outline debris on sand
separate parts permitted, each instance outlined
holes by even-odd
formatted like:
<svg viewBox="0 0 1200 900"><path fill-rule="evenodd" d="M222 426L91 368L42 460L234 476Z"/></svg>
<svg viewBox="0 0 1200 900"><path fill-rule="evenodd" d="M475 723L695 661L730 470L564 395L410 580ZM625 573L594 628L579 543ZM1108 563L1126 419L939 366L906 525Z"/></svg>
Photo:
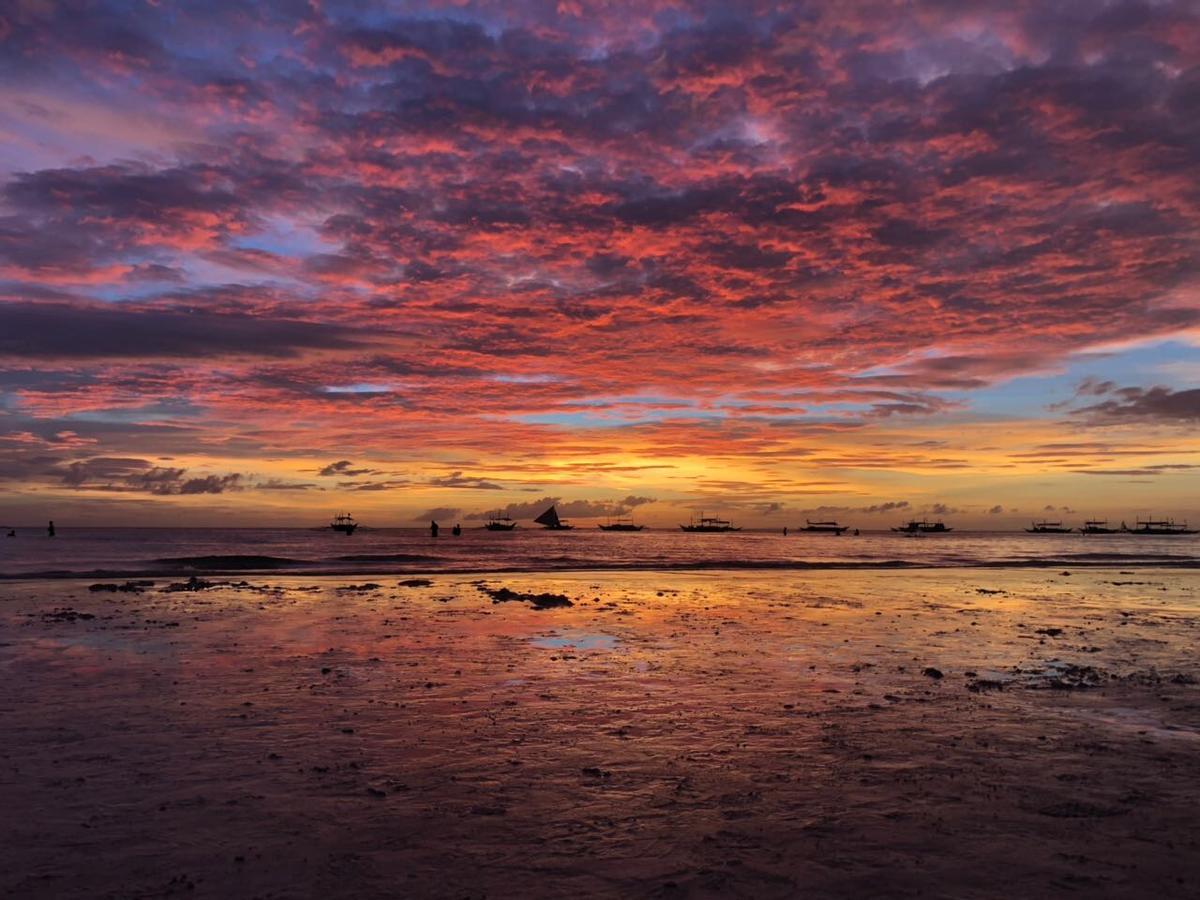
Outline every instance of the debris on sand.
<svg viewBox="0 0 1200 900"><path fill-rule="evenodd" d="M120 585L113 583L96 583L89 586L89 591L94 592L120 592L139 593L143 592L146 588L154 586L155 582L148 580L140 580L138 581L127 581Z"/></svg>
<svg viewBox="0 0 1200 900"><path fill-rule="evenodd" d="M80 612L70 608L60 608L49 612L43 613L41 617L43 621L54 622L72 622L80 620L90 620L95 619L95 614Z"/></svg>
<svg viewBox="0 0 1200 900"><path fill-rule="evenodd" d="M353 584L337 587L335 590L336 593L361 593L379 590L381 585L373 583L365 583L363 584Z"/></svg>
<svg viewBox="0 0 1200 900"><path fill-rule="evenodd" d="M1121 808L1103 806L1079 801L1066 801L1045 806L1036 811L1041 815L1058 818L1099 818L1123 815L1129 811Z"/></svg>
<svg viewBox="0 0 1200 900"><path fill-rule="evenodd" d="M1097 687L1107 680L1105 673L1091 666L1083 666L1075 664L1068 664L1054 667L1050 673L1040 683L1031 686L1046 688L1054 690L1077 690Z"/></svg>
<svg viewBox="0 0 1200 900"><path fill-rule="evenodd" d="M483 584L478 584L477 588L492 598L493 603L516 602L529 602L536 609L546 609L560 607L570 607L574 605L572 601L564 595L551 593L523 593L514 591L506 587L491 588Z"/></svg>
<svg viewBox="0 0 1200 900"><path fill-rule="evenodd" d="M430 579L420 578L413 578L398 582L398 585L402 587L410 587L414 588L419 587L430 587L433 583Z"/></svg>
<svg viewBox="0 0 1200 900"><path fill-rule="evenodd" d="M984 679L980 678L970 681L967 685L967 689L972 692L979 693L998 690L1003 690L1005 686L1005 682L992 679Z"/></svg>
<svg viewBox="0 0 1200 900"><path fill-rule="evenodd" d="M943 672L935 667L927 667L922 670L922 675L936 680L943 678Z"/></svg>
<svg viewBox="0 0 1200 900"><path fill-rule="evenodd" d="M1053 637L1057 637L1063 633L1063 629L1055 627L1047 627L1045 628L1037 629L1035 633Z"/></svg>
<svg viewBox="0 0 1200 900"><path fill-rule="evenodd" d="M178 582L169 584L164 590L166 592L193 592L211 589L218 586L218 583L200 579L195 576L191 576L187 582Z"/></svg>
<svg viewBox="0 0 1200 900"><path fill-rule="evenodd" d="M1005 594L1006 590L998 589L977 588L976 593L983 595L992 595Z"/></svg>

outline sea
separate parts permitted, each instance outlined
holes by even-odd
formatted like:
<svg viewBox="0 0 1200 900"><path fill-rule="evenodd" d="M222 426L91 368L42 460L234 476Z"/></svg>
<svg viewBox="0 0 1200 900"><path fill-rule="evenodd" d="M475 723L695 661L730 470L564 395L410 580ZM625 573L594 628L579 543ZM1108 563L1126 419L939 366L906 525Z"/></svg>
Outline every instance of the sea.
<svg viewBox="0 0 1200 900"><path fill-rule="evenodd" d="M526 572L586 570L823 569L889 569L967 567L1143 567L1200 568L1200 536L1087 535L968 531L912 536L885 531L835 535L746 530L730 533L698 534L666 529L626 533L605 532L591 526L563 532L521 527L509 533L470 528L455 538L446 527L436 539L424 528L362 528L349 536L324 528L139 528L67 526L50 539L42 529L18 529L15 537L0 536L0 578L147 577L265 573L328 574L396 574Z"/></svg>

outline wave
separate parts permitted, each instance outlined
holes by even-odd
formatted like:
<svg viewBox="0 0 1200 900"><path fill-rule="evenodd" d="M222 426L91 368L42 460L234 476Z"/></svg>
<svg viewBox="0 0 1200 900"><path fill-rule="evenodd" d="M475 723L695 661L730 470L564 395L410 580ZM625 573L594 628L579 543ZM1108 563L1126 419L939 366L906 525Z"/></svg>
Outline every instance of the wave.
<svg viewBox="0 0 1200 900"><path fill-rule="evenodd" d="M291 568L312 565L310 562L283 557L256 555L242 555L215 555L159 558L153 561L157 564L177 567L184 570L191 569L207 571L232 571Z"/></svg>

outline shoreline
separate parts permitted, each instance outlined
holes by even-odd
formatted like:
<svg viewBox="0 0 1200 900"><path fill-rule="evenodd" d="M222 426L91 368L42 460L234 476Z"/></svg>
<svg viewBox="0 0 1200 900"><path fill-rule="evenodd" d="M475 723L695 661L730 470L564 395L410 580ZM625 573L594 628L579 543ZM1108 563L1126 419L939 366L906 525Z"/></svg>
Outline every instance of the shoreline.
<svg viewBox="0 0 1200 900"><path fill-rule="evenodd" d="M682 573L697 572L790 573L833 571L940 571L1013 569L1033 571L1069 567L1092 570L1109 568L1189 570L1200 569L1200 558L1167 556L1116 558L1107 555L1101 559L1059 557L1054 558L978 561L959 563L920 563L903 560L869 562L765 561L759 560L736 563L725 560L676 564L635 562L624 565L492 566L454 568L404 567L309 567L301 561L269 567L209 566L178 566L170 568L100 569L86 571L56 570L28 573L0 573L0 584L27 581L61 581L99 579L181 578L200 575L217 577L290 575L298 577L329 577L471 575L503 574L524 575L601 572L637 573L642 572Z"/></svg>

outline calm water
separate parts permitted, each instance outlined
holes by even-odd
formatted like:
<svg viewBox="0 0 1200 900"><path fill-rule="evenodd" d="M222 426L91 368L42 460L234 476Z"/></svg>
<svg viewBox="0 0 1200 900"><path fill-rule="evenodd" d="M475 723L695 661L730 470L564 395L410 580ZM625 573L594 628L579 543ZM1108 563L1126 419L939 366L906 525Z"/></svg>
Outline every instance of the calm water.
<svg viewBox="0 0 1200 900"><path fill-rule="evenodd" d="M648 530L636 533L607 533L588 527L559 533L524 527L510 533L494 533L473 527L455 539L446 528L436 540L423 529L372 529L345 536L326 529L205 529L63 528L53 540L35 529L20 531L15 539L0 537L0 576L109 573L122 575L209 572L270 571L370 573L628 568L857 568L919 566L1200 566L1200 536L1142 537L1127 535L1030 535L1023 533L967 532L913 537L884 532L837 536L746 531L727 534L689 534L676 530Z"/></svg>

